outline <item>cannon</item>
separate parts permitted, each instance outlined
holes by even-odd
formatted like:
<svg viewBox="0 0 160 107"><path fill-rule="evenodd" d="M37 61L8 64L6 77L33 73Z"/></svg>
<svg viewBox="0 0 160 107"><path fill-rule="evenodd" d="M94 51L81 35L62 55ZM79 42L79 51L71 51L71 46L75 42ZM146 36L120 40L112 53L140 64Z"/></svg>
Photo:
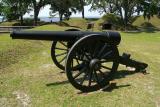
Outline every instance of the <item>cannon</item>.
<svg viewBox="0 0 160 107"><path fill-rule="evenodd" d="M53 41L53 43L51 47L51 55L52 59L56 66L63 70L65 70L67 77L70 83L77 89L81 90L82 92L86 92L95 91L105 87L109 85L110 81L114 79L114 75L116 72L120 63L121 64L128 66L126 67L131 67L135 68L135 71L145 72L145 68L146 69L148 65L145 63L134 60L130 58L130 54L125 53L124 52L122 56L119 55L118 46L121 40L121 38L120 33L116 32L109 31L103 32L98 32L80 31L76 29L69 29L65 31L14 31L9 35L14 39L19 39L40 40L46 40Z"/></svg>

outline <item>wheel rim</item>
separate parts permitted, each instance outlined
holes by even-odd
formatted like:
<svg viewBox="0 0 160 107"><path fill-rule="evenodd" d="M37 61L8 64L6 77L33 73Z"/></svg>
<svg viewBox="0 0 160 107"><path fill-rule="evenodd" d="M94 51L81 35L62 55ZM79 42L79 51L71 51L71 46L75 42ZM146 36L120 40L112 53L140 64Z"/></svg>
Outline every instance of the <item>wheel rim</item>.
<svg viewBox="0 0 160 107"><path fill-rule="evenodd" d="M70 47L71 47L73 43L69 42L59 41L53 41L51 48L51 55L52 59L56 66L63 70L65 70L65 60L67 57L68 52ZM65 31L80 31L77 29L68 29Z"/></svg>
<svg viewBox="0 0 160 107"><path fill-rule="evenodd" d="M65 69L66 70L68 79L74 87L84 92L93 91L97 90L109 84L109 82L112 78L114 74L114 73L117 69L118 65L117 59L119 55L118 52L117 47L106 43L103 41L101 41L105 39L99 35L89 35L91 36L84 37L82 38L73 45L69 52L67 56L67 59ZM81 68L75 71L72 70L74 66L78 66L76 65L81 65Z"/></svg>
<svg viewBox="0 0 160 107"><path fill-rule="evenodd" d="M52 59L56 66L63 70L65 69L65 60L67 56L68 51L67 42L58 41L54 41L51 48L51 55Z"/></svg>

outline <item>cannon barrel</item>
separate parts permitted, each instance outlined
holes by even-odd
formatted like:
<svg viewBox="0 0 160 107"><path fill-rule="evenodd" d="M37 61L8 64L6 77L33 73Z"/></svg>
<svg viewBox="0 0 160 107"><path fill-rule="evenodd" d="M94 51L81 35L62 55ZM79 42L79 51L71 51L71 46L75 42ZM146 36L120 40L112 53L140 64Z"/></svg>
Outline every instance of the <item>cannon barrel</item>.
<svg viewBox="0 0 160 107"><path fill-rule="evenodd" d="M81 31L14 31L9 35L13 38L11 39L22 39L37 40L41 40L58 41L74 41L79 39L84 36L89 35L96 35L105 36L107 42L112 43L116 45L118 45L120 43L121 37L119 33L117 32L97 32Z"/></svg>

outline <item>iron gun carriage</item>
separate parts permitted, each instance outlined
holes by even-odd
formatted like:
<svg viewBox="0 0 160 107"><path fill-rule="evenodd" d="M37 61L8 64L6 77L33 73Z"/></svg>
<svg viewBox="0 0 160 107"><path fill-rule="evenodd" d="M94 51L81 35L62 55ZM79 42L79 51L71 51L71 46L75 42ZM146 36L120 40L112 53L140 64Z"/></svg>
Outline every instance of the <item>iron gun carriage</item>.
<svg viewBox="0 0 160 107"><path fill-rule="evenodd" d="M113 78L118 68L119 64L122 64L130 67L134 67L137 71L145 71L148 65L145 63L137 61L130 59L130 54L128 54L124 53L121 57L119 54L118 48L117 48L121 40L121 35L117 32L98 32L80 31L76 29L68 29L70 30L62 31L16 31L12 32L10 36L14 39L20 39L41 40L46 40L53 41L53 43L51 49L51 55L52 59L56 66L63 70L65 70L67 77L70 83L76 88L84 92L93 91L95 91L109 85L109 83Z"/></svg>

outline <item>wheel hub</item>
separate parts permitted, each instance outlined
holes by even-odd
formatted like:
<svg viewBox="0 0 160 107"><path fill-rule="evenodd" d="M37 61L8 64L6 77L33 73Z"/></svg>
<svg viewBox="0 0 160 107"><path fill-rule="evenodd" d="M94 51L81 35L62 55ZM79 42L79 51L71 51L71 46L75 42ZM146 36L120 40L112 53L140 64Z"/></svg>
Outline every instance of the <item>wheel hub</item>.
<svg viewBox="0 0 160 107"><path fill-rule="evenodd" d="M90 69L95 70L99 70L101 68L101 64L99 59L93 59L91 60L89 65Z"/></svg>

